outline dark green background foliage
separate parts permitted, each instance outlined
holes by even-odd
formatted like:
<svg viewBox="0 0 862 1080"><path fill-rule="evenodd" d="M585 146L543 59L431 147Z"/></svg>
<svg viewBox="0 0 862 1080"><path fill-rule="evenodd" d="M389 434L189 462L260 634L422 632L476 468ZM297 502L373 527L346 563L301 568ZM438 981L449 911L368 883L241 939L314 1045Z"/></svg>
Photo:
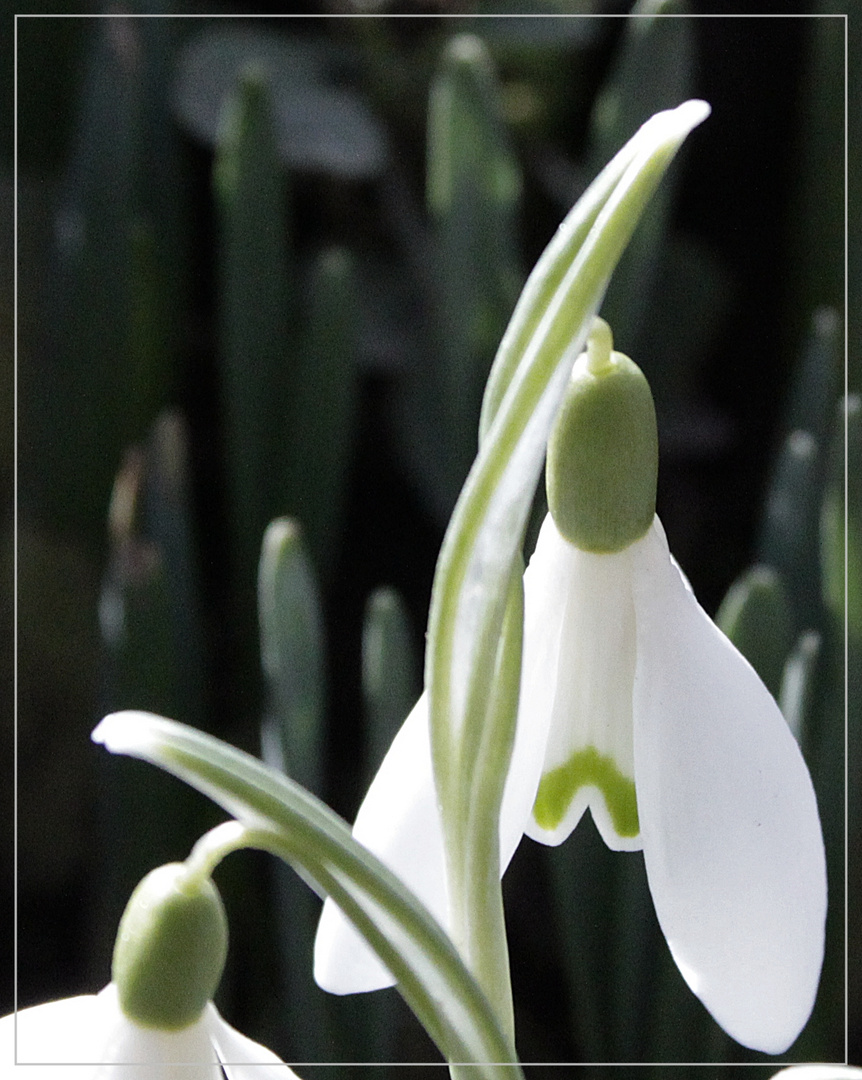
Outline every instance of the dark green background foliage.
<svg viewBox="0 0 862 1080"><path fill-rule="evenodd" d="M714 112L689 140L622 262L603 308L619 347L642 365L655 391L660 439L659 508L674 552L709 612L740 578L720 617L795 717L817 789L829 855L831 902L826 969L815 1015L789 1059L844 1058L844 616L849 624L851 753L858 744L859 594L843 590L844 196L844 19L804 17L738 17L728 4L666 2L636 6L593 0L437 4L401 8L318 4L303 18L219 18L219 6L163 2L124 10L181 17L17 19L17 561L18 991L20 1004L97 989L106 981L114 928L131 889L152 866L180 858L219 814L180 784L136 762L107 758L87 737L104 711L140 706L192 723L280 764L350 819L381 755L417 693L431 576L446 520L475 449L482 383L526 272L592 175L652 111L702 95ZM520 1054L528 1062L748 1062L757 1057L727 1040L682 983L656 925L639 855L611 855L587 819L560 850L524 842L505 880ZM312 985L310 947L318 901L271 860L243 853L218 870L233 937L220 1003L233 1022L295 1062L435 1061L430 1045L391 991L355 999L329 999ZM860 569L858 396L848 404L851 468L849 548L852 591ZM860 1051L855 910L851 910L850 1053ZM2 313L4 389L12 390L13 311L8 277ZM4 518L4 603L12 608L13 520ZM14 458L5 442L0 481L11 496ZM4 205L13 205L12 156L3 160ZM258 591L258 561L267 524L290 518L267 542ZM847 325L851 356L858 355L858 301ZM850 804L859 802L858 759L850 759ZM849 860L851 902L859 893L858 853ZM4 900L11 905L12 866L6 848ZM850 852L862 847L854 812ZM828 11L795 3L794 16ZM849 92L858 104L858 65Z"/></svg>

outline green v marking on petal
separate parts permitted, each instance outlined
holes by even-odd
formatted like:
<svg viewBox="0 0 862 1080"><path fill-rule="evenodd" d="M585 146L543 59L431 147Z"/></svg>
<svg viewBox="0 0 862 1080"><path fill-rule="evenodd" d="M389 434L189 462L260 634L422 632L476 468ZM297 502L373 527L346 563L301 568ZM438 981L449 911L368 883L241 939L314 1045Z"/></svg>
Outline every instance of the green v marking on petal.
<svg viewBox="0 0 862 1080"><path fill-rule="evenodd" d="M559 825L578 790L585 786L596 786L603 793L615 830L620 837L633 837L639 833L639 825L634 781L622 775L611 757L602 754L593 746L573 753L567 761L545 774L540 783L533 810L534 819L541 828L550 831Z"/></svg>

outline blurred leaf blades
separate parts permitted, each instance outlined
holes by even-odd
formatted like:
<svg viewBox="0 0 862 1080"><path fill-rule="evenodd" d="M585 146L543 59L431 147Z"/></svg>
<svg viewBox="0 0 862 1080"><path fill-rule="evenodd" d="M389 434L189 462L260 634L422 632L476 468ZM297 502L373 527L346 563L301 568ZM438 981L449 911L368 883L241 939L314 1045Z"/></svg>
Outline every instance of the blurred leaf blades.
<svg viewBox="0 0 862 1080"><path fill-rule="evenodd" d="M785 662L792 644L794 623L790 599L780 576L771 566L757 565L745 572L733 583L716 615L716 623L750 662L772 694L777 697L781 685Z"/></svg>
<svg viewBox="0 0 862 1080"><path fill-rule="evenodd" d="M338 57L323 37L307 35L288 36L248 23L209 26L189 41L179 59L172 100L178 119L193 135L208 145L218 144L222 112L243 72L252 67L263 73L271 89L274 142L280 160L291 169L325 173L352 180L378 176L386 163L386 147L382 128L357 91L339 84L332 69Z"/></svg>
<svg viewBox="0 0 862 1080"><path fill-rule="evenodd" d="M809 432L820 447L826 446L833 433L835 404L841 391L844 362L844 348L842 320L836 307L823 306L816 309L811 316L803 341L801 354L792 374L787 394L787 402L782 423L785 431L804 430Z"/></svg>
<svg viewBox="0 0 862 1080"><path fill-rule="evenodd" d="M321 598L298 524L283 517L270 523L264 535L258 574L258 611L265 698L261 730L261 756L266 764L314 791L321 792L323 781L326 694L325 646ZM335 1036L329 1021L325 995L316 987L311 976L312 944L320 906L316 898L287 866L273 866L272 886L273 915L281 963L278 992L280 1038L290 1059L313 1062L331 1059Z"/></svg>
<svg viewBox="0 0 862 1080"><path fill-rule="evenodd" d="M765 505L758 549L759 561L776 568L786 582L789 595L793 598L794 628L801 629L819 625L819 584L817 580L819 503L822 491L820 452L816 442L810 432L798 430L790 433L780 449Z"/></svg>
<svg viewBox="0 0 862 1080"><path fill-rule="evenodd" d="M258 578L258 602L262 665L266 688L262 738L266 763L290 775L312 791L320 792L326 688L325 667L325 648L321 599L297 523L289 519L279 519L269 524L264 535Z"/></svg>
<svg viewBox="0 0 862 1080"><path fill-rule="evenodd" d="M370 595L366 603L362 632L362 690L365 709L366 757L366 774L369 784L399 728L419 696L418 661L414 654L408 615L404 601L396 590L381 586Z"/></svg>
<svg viewBox="0 0 862 1080"><path fill-rule="evenodd" d="M173 388L176 372L177 322L182 299L176 273L183 260L183 234L178 225L184 194L183 184L170 182L176 175L176 141L165 111L151 104L165 53L170 47L170 27L106 19L88 40L89 49L71 157L59 201L55 227L55 301L42 374L57 388L45 401L34 399L38 389L25 380L22 385L22 425L48 467L28 478L27 496L38 510L96 539L123 447L144 436L150 422ZM165 187L150 180L156 165Z"/></svg>
<svg viewBox="0 0 862 1080"><path fill-rule="evenodd" d="M417 367L399 399L398 430L426 499L440 520L447 517L476 453L478 424L484 386L497 345L516 301L522 277L516 239L522 182L520 169L504 123L499 87L487 48L475 34L454 37L444 50L429 96L426 192L430 221L428 256L433 270L430 283L431 345L439 360Z"/></svg>
<svg viewBox="0 0 862 1080"><path fill-rule="evenodd" d="M859 604L858 583L853 581L862 544L858 507L860 492L859 468L862 463L862 429L858 396L842 397L833 410L832 434L824 454L825 464L820 503L819 581L823 602L822 645L804 731L804 744L818 801L826 851L829 898L826 929L827 950L814 1014L799 1042L810 1058L819 1055L822 1046L837 1043L843 1036L841 1014L849 1003L846 958L855 947L853 933L857 918L852 892L844 893L847 883L859 886L858 862L849 828L858 795L858 778L850 767L862 730L860 711L859 639L852 622L851 607Z"/></svg>
<svg viewBox="0 0 862 1080"><path fill-rule="evenodd" d="M288 403L285 419L275 433L284 443L286 426L289 442L281 452L284 463L284 505L287 511L300 520L314 561L324 579L329 578L341 543L346 490L353 459L353 449L361 387L358 360L358 284L354 258L341 248L329 248L315 255L311 266L303 306L304 318L299 337L297 376L293 400Z"/></svg>
<svg viewBox="0 0 862 1080"><path fill-rule="evenodd" d="M769 482L758 542L759 557L782 573L794 602L796 628L800 630L818 626L822 620L819 579L813 569L820 561L819 531L822 499L828 465L825 450L833 436L834 412L840 389L842 358L841 321L836 310L821 307L813 313L789 386L783 426L783 442L776 457Z"/></svg>
<svg viewBox="0 0 862 1080"><path fill-rule="evenodd" d="M820 308L813 316L790 380L779 447L768 479L757 539L757 564L742 574L727 594L716 618L722 628L753 664L774 694L779 693L783 665L798 634L819 629L823 622L820 574L824 549L822 535L823 497L829 498L828 462L822 448L831 437L839 385L839 326L836 312Z"/></svg>
<svg viewBox="0 0 862 1080"><path fill-rule="evenodd" d="M357 389L357 322L352 259L339 249L325 250L315 258L306 287L300 283L295 263L289 261L288 184L276 151L269 81L262 68L246 68L235 97L226 104L213 180L221 213L221 357L227 441L226 452L232 495L231 521L237 570L255 563L250 558L268 521L286 511L300 519L317 565L326 571L334 559L350 454ZM239 591L246 589L246 575L240 577Z"/></svg>
<svg viewBox="0 0 862 1080"><path fill-rule="evenodd" d="M806 631L800 635L793 648L788 654L783 668L780 689L777 699L787 722L797 740L803 747L810 742L809 731L814 721L816 705L816 686L821 648L821 636L815 631Z"/></svg>
<svg viewBox="0 0 862 1080"><path fill-rule="evenodd" d="M200 727L207 727L208 713L196 545L191 519L187 434L182 419L175 413L163 413L157 420L145 445L129 449L115 481L109 513L110 554L98 605L103 654L101 709L109 712L136 704L186 717ZM160 779L153 790L152 780L130 762L118 768L100 772L99 818L106 850L112 855L103 868L105 877L96 924L106 936L101 949L109 956L114 929L132 888L151 867L175 858L178 845L191 844L212 819L211 813L179 786Z"/></svg>
<svg viewBox="0 0 862 1080"><path fill-rule="evenodd" d="M827 486L821 509L821 554L823 569L823 598L831 617L839 626L846 625L849 641L857 645L862 639L862 525L860 521L862 482L859 469L862 464L862 411L859 394L851 394L842 400L833 430L828 459Z"/></svg>
<svg viewBox="0 0 862 1080"><path fill-rule="evenodd" d="M213 178L219 217L219 351L234 568L240 593L244 593L255 572L260 541L267 523L277 515L283 495L284 441L282 429L284 416L295 387L294 335L290 317L297 287L289 269L287 181L276 152L267 77L260 68L245 69L234 94L224 106Z"/></svg>

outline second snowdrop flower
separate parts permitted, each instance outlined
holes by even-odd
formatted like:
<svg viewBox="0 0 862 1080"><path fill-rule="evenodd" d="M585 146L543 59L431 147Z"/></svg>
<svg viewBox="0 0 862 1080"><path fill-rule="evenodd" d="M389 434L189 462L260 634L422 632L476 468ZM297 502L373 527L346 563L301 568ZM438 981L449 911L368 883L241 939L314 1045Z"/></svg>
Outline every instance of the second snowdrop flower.
<svg viewBox="0 0 862 1080"><path fill-rule="evenodd" d="M297 1080L295 1074L269 1050L238 1032L222 1018L212 1001L223 970L227 951L227 922L222 902L207 870L219 858L218 843L227 836L230 841L221 853L236 847L245 830L232 821L206 834L187 863L165 864L149 873L134 890L120 923L113 956L111 982L97 994L82 995L27 1008L0 1020L0 1073L4 1078L18 1068L31 1080L128 1080L286 1080Z"/></svg>

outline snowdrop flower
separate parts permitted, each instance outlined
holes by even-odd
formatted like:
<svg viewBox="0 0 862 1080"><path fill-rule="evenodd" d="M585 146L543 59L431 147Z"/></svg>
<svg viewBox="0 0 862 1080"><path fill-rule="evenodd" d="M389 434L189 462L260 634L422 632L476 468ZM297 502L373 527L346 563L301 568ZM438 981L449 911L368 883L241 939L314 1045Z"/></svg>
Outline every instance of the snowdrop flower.
<svg viewBox="0 0 862 1080"><path fill-rule="evenodd" d="M682 976L723 1028L745 1046L776 1054L790 1047L811 1014L822 964L826 902L825 861L815 795L804 761L777 705L753 669L702 610L670 552L655 510L657 439L653 403L646 380L631 360L614 351L608 326L598 319L586 351L576 362L568 392L549 445L547 476L550 509L525 576L524 646L518 724L500 819L500 865L505 870L523 833L550 845L564 841L588 807L605 842L614 850L642 850L658 920ZM393 743L358 813L353 835L390 865L446 926L448 917L442 832L433 784L426 698L422 696ZM323 988L339 994L391 985L391 978L331 902L326 902L316 940L315 977Z"/></svg>
<svg viewBox="0 0 862 1080"><path fill-rule="evenodd" d="M0 1075L18 1066L29 1080L222 1080L295 1080L295 1074L270 1051L242 1035L224 1021L210 999L222 974L227 944L226 920L218 893L210 880L189 872L187 865L169 864L149 873L134 891L120 925L114 953L111 982L98 994L78 996L25 1009L0 1020Z"/></svg>

